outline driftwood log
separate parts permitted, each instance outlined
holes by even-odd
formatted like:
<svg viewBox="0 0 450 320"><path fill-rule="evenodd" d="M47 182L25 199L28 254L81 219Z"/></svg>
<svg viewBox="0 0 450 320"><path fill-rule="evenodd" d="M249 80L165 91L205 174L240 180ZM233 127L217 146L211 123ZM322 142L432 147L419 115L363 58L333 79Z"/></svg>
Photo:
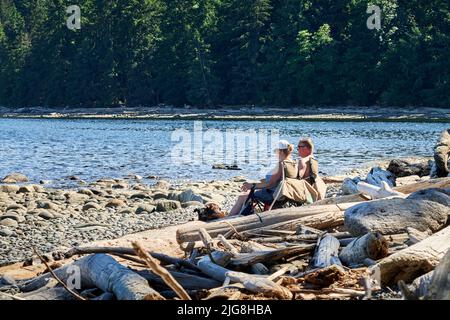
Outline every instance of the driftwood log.
<svg viewBox="0 0 450 320"><path fill-rule="evenodd" d="M394 191L400 192L404 194L409 194L421 190L435 188L450 188L450 178L442 178L432 179L402 186L393 188ZM354 195L340 196L342 197L329 198L315 202L315 203L310 206L318 206L336 204L344 203L359 202L367 200L367 198L360 194L352 194Z"/></svg>
<svg viewBox="0 0 450 320"><path fill-rule="evenodd" d="M434 272L432 277L428 292L425 296L425 299L438 300L450 300L450 250L448 250L443 259L439 263Z"/></svg>
<svg viewBox="0 0 450 320"><path fill-rule="evenodd" d="M54 270L59 279L67 283L71 281L72 277L79 275L80 284L81 288L92 288L96 287L106 292L110 292L114 294L118 300L163 300L164 298L156 291L149 286L147 280L137 274L119 263L110 256L103 254L96 254L87 256L73 263ZM36 290L46 285L49 280L52 276L49 274L44 274L18 287L23 292L27 292Z"/></svg>
<svg viewBox="0 0 450 320"><path fill-rule="evenodd" d="M64 254L65 258L67 259L75 255L94 254L108 254L117 255L121 257L124 255L136 255L135 251L131 248L123 247L73 247ZM194 264L190 261L178 258L171 257L167 255L159 253L149 252L152 257L160 261L162 265L177 265L181 266L195 270L198 270Z"/></svg>
<svg viewBox="0 0 450 320"><path fill-rule="evenodd" d="M212 262L209 256L203 256L198 263L198 267L206 274L216 280L223 282L228 278L232 282L241 283L245 289L255 293L262 293L266 295L276 297L280 299L292 299L292 293L287 289L279 285L263 276L246 274L246 273L232 271L216 264Z"/></svg>
<svg viewBox="0 0 450 320"><path fill-rule="evenodd" d="M402 280L408 283L414 279L434 269L450 248L450 225L444 229L436 233L422 241L405 249L399 251L379 261L376 265L372 267L375 272L379 271L381 283L387 285L395 284L399 281Z"/></svg>
<svg viewBox="0 0 450 320"><path fill-rule="evenodd" d="M397 191L395 191L384 181L382 181L380 187L370 184L363 182L358 182L357 187L358 191L364 194L371 196L372 199L380 199L390 197L406 197L406 195Z"/></svg>
<svg viewBox="0 0 450 320"><path fill-rule="evenodd" d="M329 266L334 264L341 265L341 263L338 256L340 244L339 240L331 235L327 234L320 239L311 262L311 268L325 268Z"/></svg>
<svg viewBox="0 0 450 320"><path fill-rule="evenodd" d="M214 238L221 234L225 235L231 230L230 223L241 235L258 232L262 230L273 229L277 230L281 229L286 230L295 231L299 225L303 225L319 229L325 229L343 224L343 212L348 208L356 204L354 203L348 203L346 204L319 206L308 206L273 210L269 212L260 213L261 221L258 216L254 215L229 219L225 219L218 221L193 227L192 226L182 227L177 230L177 241L181 244L187 242L195 242L200 240L198 229L203 228Z"/></svg>
<svg viewBox="0 0 450 320"><path fill-rule="evenodd" d="M340 260L347 266L360 265L365 263L366 259L377 260L386 257L388 253L388 244L386 240L380 233L369 233L354 240L345 247L344 247L339 255Z"/></svg>

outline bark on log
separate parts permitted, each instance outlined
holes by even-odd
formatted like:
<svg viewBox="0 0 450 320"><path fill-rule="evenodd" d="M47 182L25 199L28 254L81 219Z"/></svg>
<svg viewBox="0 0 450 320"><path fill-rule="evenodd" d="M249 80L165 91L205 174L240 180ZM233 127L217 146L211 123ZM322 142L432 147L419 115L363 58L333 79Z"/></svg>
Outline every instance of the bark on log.
<svg viewBox="0 0 450 320"><path fill-rule="evenodd" d="M55 274L63 281L67 283L79 270L81 288L91 288L96 287L106 292L112 292L118 300L143 300L147 299L156 300L163 300L163 297L149 286L147 280L120 264L110 256L103 254L98 254L85 257L73 263L54 270ZM44 274L30 281L19 287L23 292L35 290L45 285L52 276L49 274Z"/></svg>
<svg viewBox="0 0 450 320"><path fill-rule="evenodd" d="M346 265L349 266L364 264L365 259L378 260L387 256L388 252L388 244L387 242L380 233L369 233L365 235L354 240L343 249L339 255L340 260Z"/></svg>
<svg viewBox="0 0 450 320"><path fill-rule="evenodd" d="M404 194L409 194L421 190L435 188L450 188L450 178L440 178L436 179L432 179L425 181L393 188L394 191L400 192ZM363 195L359 194L330 198L318 201L312 204L311 206L317 206L337 204L354 202L358 202L367 200Z"/></svg>
<svg viewBox="0 0 450 320"><path fill-rule="evenodd" d="M321 239L319 244L316 249L315 253L312 259L311 264L312 268L325 268L329 266L334 264L341 265L338 256L339 249L340 245L339 240L332 236L328 234Z"/></svg>
<svg viewBox="0 0 450 320"><path fill-rule="evenodd" d="M210 236L214 238L221 234L225 234L232 229L227 222L231 222L235 229L239 232L247 230L252 230L290 221L304 217L309 217L302 222L307 222L316 215L323 215L332 214L338 215L341 213L341 209L335 205L329 205L327 206L308 206L274 210L268 212L260 213L261 220L257 215L253 215L231 219L223 220L194 227L182 227L177 230L177 241L181 244L185 242L196 241L200 240L198 230L203 227L208 232ZM302 223L309 226L311 225L307 223Z"/></svg>
<svg viewBox="0 0 450 320"><path fill-rule="evenodd" d="M407 283L420 276L434 269L439 262L450 248L450 225L444 229L438 232L424 240L414 245L393 254L381 260L373 268L374 271L379 271L381 282L386 285L396 284L400 279Z"/></svg>

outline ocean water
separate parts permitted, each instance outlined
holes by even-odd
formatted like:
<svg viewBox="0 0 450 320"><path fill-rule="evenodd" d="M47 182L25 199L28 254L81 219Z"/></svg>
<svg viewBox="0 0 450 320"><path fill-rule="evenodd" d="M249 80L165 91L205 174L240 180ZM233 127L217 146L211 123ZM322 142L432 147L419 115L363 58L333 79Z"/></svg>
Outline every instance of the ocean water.
<svg viewBox="0 0 450 320"><path fill-rule="evenodd" d="M311 136L316 146L315 157L319 160L321 173L330 175L340 174L368 162L397 157L416 156L432 156L434 145L441 131L449 127L449 123L380 122L356 122L254 121L138 120L44 119L0 119L0 178L11 172L20 172L28 176L32 181L51 180L54 185L64 185L72 183L66 177L74 175L88 182L105 177L122 178L130 174L137 174L144 177L155 176L173 181L192 181L225 179L238 175L243 175L249 178L262 178L274 163L273 149L278 139L286 139L296 146L300 137ZM241 171L212 170L212 165L217 163L237 164Z"/></svg>

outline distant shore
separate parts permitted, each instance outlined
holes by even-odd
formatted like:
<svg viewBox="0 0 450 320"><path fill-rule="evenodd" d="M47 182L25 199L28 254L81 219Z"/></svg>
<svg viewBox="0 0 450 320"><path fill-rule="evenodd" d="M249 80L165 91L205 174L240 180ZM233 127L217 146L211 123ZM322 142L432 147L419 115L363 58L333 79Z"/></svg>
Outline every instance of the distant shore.
<svg viewBox="0 0 450 320"><path fill-rule="evenodd" d="M166 106L162 107L135 107L99 108L45 108L41 107L25 108L8 108L0 107L0 118L60 119L132 119L143 120L147 119L164 120L223 120L246 121L337 121L386 121L399 122L403 121L418 122L428 121L437 122L450 122L450 108L410 108L366 107L298 107L290 108L260 107L223 107L203 109L191 107L180 108Z"/></svg>

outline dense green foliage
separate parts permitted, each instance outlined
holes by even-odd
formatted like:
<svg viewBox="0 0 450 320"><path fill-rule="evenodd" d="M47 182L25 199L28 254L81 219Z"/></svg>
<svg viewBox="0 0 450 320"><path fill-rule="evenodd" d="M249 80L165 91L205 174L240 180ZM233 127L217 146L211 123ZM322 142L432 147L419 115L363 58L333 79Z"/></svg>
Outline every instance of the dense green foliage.
<svg viewBox="0 0 450 320"><path fill-rule="evenodd" d="M362 105L429 106L450 107L450 1L444 0L163 0L0 0L0 106L74 106L95 107L125 105L133 106L162 104L207 106L220 105L266 105L276 106L325 105ZM369 30L365 24L370 15L366 11L369 4L377 4L382 10L381 30ZM66 7L75 3L81 7L81 30L68 30Z"/></svg>

